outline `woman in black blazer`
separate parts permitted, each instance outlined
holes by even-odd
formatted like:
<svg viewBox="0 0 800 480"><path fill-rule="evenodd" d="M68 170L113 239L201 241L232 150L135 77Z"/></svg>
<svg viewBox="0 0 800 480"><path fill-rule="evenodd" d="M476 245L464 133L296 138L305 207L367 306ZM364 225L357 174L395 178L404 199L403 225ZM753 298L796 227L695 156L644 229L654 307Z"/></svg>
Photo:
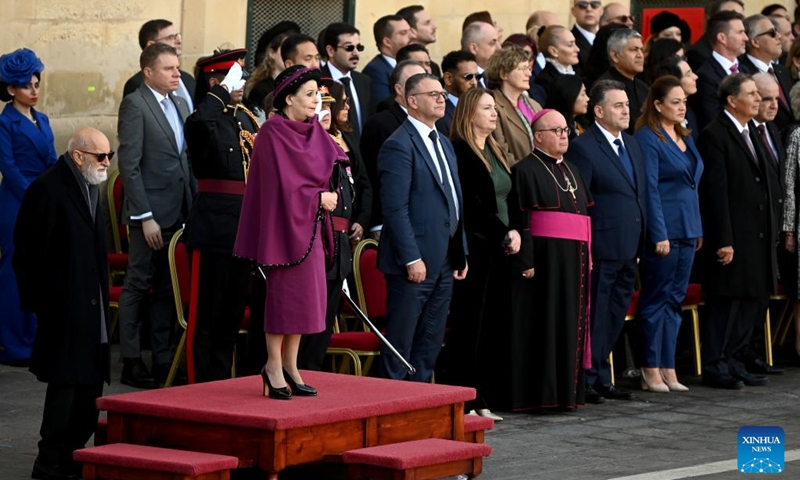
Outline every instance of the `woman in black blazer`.
<svg viewBox="0 0 800 480"><path fill-rule="evenodd" d="M502 384L496 387L490 383L503 377L503 372L496 372L495 362L507 349L491 347L507 345L507 337L513 334L510 325L503 325L510 317L510 297L508 255L518 253L520 245L520 234L508 228L508 207L506 201L511 185L507 155L501 149L491 134L497 127L498 121L494 98L488 90L477 88L468 91L460 97L454 116L451 135L457 159L459 177L463 193L465 228L470 255L470 272L466 279L456 283L451 308L450 334L448 341L449 371L455 384L473 387L477 390L476 400L467 404L466 411L498 420L503 420L489 410L489 405L495 406L502 403L493 394L503 390Z"/></svg>

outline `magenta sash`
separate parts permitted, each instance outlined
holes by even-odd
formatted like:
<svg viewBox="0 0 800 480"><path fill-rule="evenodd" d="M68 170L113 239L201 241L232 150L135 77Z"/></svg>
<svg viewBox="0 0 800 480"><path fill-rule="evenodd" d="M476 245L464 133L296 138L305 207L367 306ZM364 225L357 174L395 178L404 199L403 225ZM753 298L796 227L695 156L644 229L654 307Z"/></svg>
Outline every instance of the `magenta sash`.
<svg viewBox="0 0 800 480"><path fill-rule="evenodd" d="M535 210L530 213L530 232L532 236L565 239L586 242L589 256L589 272L592 268L592 258L591 247L592 237L591 220L590 216L563 212L543 211ZM592 364L590 322L590 314L591 276L588 274L586 283L587 309L585 313L583 369L590 369Z"/></svg>

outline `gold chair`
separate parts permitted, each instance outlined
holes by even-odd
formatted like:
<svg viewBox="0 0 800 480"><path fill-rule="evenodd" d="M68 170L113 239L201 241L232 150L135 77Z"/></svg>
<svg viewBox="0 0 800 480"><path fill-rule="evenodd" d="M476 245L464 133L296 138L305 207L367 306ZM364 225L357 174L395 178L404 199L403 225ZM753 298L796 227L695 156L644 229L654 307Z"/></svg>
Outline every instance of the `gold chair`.
<svg viewBox="0 0 800 480"><path fill-rule="evenodd" d="M175 378L178 367L185 353L187 336L187 328L186 311L191 299L191 287L190 262L189 255L184 243L179 241L183 233L183 229L179 229L173 236L168 246L168 258L178 323L183 331L178 345L175 352L168 376L164 385L165 388L171 386Z"/></svg>

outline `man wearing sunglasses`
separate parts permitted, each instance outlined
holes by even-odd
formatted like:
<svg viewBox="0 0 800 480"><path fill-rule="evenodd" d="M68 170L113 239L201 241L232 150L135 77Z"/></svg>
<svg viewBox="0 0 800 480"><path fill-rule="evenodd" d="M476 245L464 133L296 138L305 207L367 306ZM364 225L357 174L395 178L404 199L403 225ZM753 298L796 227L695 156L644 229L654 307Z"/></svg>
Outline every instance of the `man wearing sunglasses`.
<svg viewBox="0 0 800 480"><path fill-rule="evenodd" d="M360 32L352 25L345 23L337 22L326 26L323 42L329 60L321 69L323 77L327 76L340 83L344 86L347 94L347 101L350 106L348 123L360 137L365 121L375 112L375 105L373 100L372 81L369 76L355 70L360 62L360 56L364 49L364 45L360 41Z"/></svg>
<svg viewBox="0 0 800 480"><path fill-rule="evenodd" d="M623 25L629 28L634 28L635 17L631 15L627 7L619 3L608 3L604 8L602 16L600 18L600 26L602 27L611 24L618 24Z"/></svg>
<svg viewBox="0 0 800 480"><path fill-rule="evenodd" d="M12 262L17 276L22 307L37 314L38 322L30 368L38 380L47 384L37 455L31 479L80 479L81 466L72 460L73 451L84 446L95 431L99 414L95 402L102 394L104 382L110 382L110 358L108 342L110 324L106 235L105 221L100 208L100 185L106 178L113 152L105 135L96 129L85 127L75 132L69 140L67 150L52 167L32 182L25 195L17 219L14 239L16 247Z"/></svg>
<svg viewBox="0 0 800 480"><path fill-rule="evenodd" d="M139 32L138 39L142 51L148 46L154 43L163 43L173 47L176 51L179 58L182 56L182 37L180 33L171 21L163 19L151 20L142 25ZM196 82L192 75L180 69L181 78L177 89L174 93L186 101L190 112L194 110L193 96L194 97ZM143 82L144 78L140 70L130 78L124 85L123 96L124 97L137 90Z"/></svg>
<svg viewBox="0 0 800 480"><path fill-rule="evenodd" d="M779 94L777 115L774 120L775 125L782 130L795 120L788 99L793 84L788 68L774 62L780 58L782 51L782 36L778 31L771 19L761 14L757 14L746 18L744 24L748 39L746 50L746 54L739 58L740 72L749 74L766 73L773 77L779 86Z"/></svg>
<svg viewBox="0 0 800 480"><path fill-rule="evenodd" d="M447 98L445 106L445 116L436 122L437 130L448 138L459 97L469 90L477 87L479 79L483 77L478 72L478 67L473 54L462 50L449 52L444 58L442 63L443 75L443 83L447 94Z"/></svg>
<svg viewBox="0 0 800 480"><path fill-rule="evenodd" d="M602 2L598 0L575 0L571 10L572 14L575 18L575 24L572 30L577 45L580 49L579 56L579 63L582 70L585 68L587 60L597 32L600 25L600 19L603 13L603 9Z"/></svg>

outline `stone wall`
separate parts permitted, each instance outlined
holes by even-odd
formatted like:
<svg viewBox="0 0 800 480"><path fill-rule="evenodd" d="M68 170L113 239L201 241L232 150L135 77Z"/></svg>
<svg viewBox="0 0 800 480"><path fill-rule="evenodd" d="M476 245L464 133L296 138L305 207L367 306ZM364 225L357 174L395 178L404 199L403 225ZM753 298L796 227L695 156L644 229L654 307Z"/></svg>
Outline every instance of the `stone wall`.
<svg viewBox="0 0 800 480"><path fill-rule="evenodd" d="M99 128L116 144L116 115L124 83L138 68L139 47L137 37L139 26L151 18L171 19L182 33L184 54L182 59L183 69L191 71L196 60L226 42L239 46L245 45L248 0L3 0L4 17L0 42L0 52L7 52L25 45L32 49L42 58L46 66L42 81L41 110L49 115L56 135L57 152L63 150L70 133L80 126L89 125ZM438 41L429 47L433 58L437 63L448 52L459 47L461 24L466 14L488 8L507 34L523 31L529 13L538 9L548 9L557 13L565 23L570 23L569 0L507 0L491 3L479 0L357 0L355 23L362 32L362 42L367 48L363 55L362 68L377 52L372 35L372 25L378 18L413 2L424 5L434 17L438 25ZM748 0L748 13L756 12L774 0ZM792 0L781 0L788 7Z"/></svg>

